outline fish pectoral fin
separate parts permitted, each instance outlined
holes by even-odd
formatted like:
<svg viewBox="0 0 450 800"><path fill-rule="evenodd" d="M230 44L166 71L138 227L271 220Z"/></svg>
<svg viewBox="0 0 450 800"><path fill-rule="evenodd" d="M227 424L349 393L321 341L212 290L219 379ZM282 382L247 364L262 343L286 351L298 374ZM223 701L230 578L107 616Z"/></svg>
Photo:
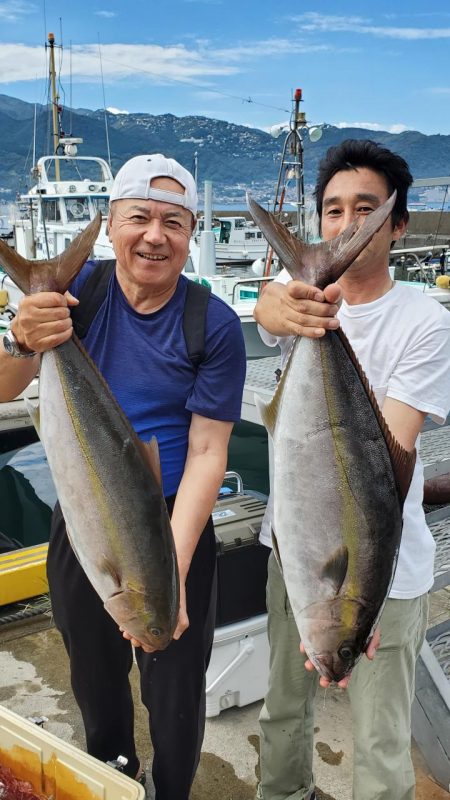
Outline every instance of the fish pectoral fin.
<svg viewBox="0 0 450 800"><path fill-rule="evenodd" d="M335 589L335 594L337 595L342 587L348 570L348 561L349 557L348 548L344 545L336 550L324 565L321 571L321 579L329 580Z"/></svg>
<svg viewBox="0 0 450 800"><path fill-rule="evenodd" d="M149 467L159 486L162 487L162 476L158 443L156 437L152 437L149 443L145 443L140 440L141 451Z"/></svg>
<svg viewBox="0 0 450 800"><path fill-rule="evenodd" d="M123 588L121 578L116 568L112 562L104 555L98 564L98 571L106 575L110 576L114 584L117 588L117 594L121 593Z"/></svg>
<svg viewBox="0 0 450 800"><path fill-rule="evenodd" d="M40 434L40 409L39 402L34 403L29 399L25 397L25 405L35 428L38 434Z"/></svg>

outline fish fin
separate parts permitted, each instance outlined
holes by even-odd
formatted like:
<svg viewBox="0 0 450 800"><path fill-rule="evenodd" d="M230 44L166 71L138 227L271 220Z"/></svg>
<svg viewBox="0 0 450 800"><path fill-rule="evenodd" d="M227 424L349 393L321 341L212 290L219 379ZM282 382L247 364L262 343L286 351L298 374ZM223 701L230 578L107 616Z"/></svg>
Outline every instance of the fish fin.
<svg viewBox="0 0 450 800"><path fill-rule="evenodd" d="M247 192L247 204L253 220L278 256L292 278L322 288L338 279L368 244L374 235L382 226L390 215L396 199L396 190L387 201L365 218L361 225L357 219L351 224L336 238L316 244L307 244L290 232L272 213L265 210Z"/></svg>
<svg viewBox="0 0 450 800"><path fill-rule="evenodd" d="M39 402L33 403L29 398L25 398L25 405L35 428L38 434L40 434L40 407Z"/></svg>
<svg viewBox="0 0 450 800"><path fill-rule="evenodd" d="M277 410L278 404L273 404L273 399L268 403L264 402L256 393L254 397L257 409L260 415L261 419L269 434L273 437L276 422Z"/></svg>
<svg viewBox="0 0 450 800"><path fill-rule="evenodd" d="M450 474L447 473L443 475L425 480L424 485L424 495L423 502L430 505L437 504L446 504L450 503Z"/></svg>
<svg viewBox="0 0 450 800"><path fill-rule="evenodd" d="M403 505L409 490L414 471L417 456L415 447L409 452L399 443L391 432L379 406L373 391L363 369L358 360L347 338L341 328L336 331L332 331L330 335L337 335L354 365L366 392L375 414L386 442L391 461L398 493L400 500Z"/></svg>
<svg viewBox="0 0 450 800"><path fill-rule="evenodd" d="M107 557L103 555L98 565L98 570L103 574L110 576L114 584L117 588L118 592L122 592L122 582L119 574L113 563Z"/></svg>
<svg viewBox="0 0 450 800"><path fill-rule="evenodd" d="M334 552L322 568L321 573L321 578L329 580L335 589L335 594L337 595L342 587L347 573L349 556L348 549L344 544Z"/></svg>
<svg viewBox="0 0 450 800"><path fill-rule="evenodd" d="M272 527L271 530L271 534L272 548L281 573L283 574L283 570L281 560L278 543L276 535Z"/></svg>
<svg viewBox="0 0 450 800"><path fill-rule="evenodd" d="M95 218L89 224L71 243L64 251L53 259L45 260L27 260L0 240L0 261L4 269L17 286L26 294L44 291L54 291L64 293L89 257L93 246L100 230L102 219L99 211Z"/></svg>
<svg viewBox="0 0 450 800"><path fill-rule="evenodd" d="M162 486L162 476L158 443L156 437L153 436L149 442L145 443L140 440L139 439L141 452L159 486Z"/></svg>
<svg viewBox="0 0 450 800"><path fill-rule="evenodd" d="M288 354L286 363L280 378L278 382L273 396L269 403L265 403L259 396L255 394L255 403L264 425L272 438L275 430L278 413L291 361L293 350L298 337L295 337L291 349Z"/></svg>

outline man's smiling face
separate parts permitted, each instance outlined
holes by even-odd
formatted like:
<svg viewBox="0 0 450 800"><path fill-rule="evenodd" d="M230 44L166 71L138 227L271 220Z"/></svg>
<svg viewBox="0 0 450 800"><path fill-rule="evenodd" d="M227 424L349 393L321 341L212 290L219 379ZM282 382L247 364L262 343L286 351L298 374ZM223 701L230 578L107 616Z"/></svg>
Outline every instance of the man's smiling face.
<svg viewBox="0 0 450 800"><path fill-rule="evenodd" d="M161 293L175 284L188 256L190 238L194 225L194 220L191 212L179 205L148 199L122 199L114 201L109 215L108 224L109 236L114 249L117 261L117 273L121 284L148 289L152 292ZM152 180L152 188L162 189L183 194L185 189L173 178L159 177Z"/></svg>

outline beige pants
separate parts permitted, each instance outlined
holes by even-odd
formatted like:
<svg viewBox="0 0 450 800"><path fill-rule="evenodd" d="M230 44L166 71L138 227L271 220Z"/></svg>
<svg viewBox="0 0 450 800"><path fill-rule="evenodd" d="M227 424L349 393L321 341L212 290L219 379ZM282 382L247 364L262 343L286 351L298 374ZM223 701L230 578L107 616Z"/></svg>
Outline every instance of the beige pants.
<svg viewBox="0 0 450 800"><path fill-rule="evenodd" d="M353 800L413 800L415 780L410 754L411 734L411 707L414 696L415 663L425 635L428 610L428 596L424 595L412 600L388 600L381 618L382 643L373 662L363 657L355 668L349 686L353 723L354 747L354 771ZM257 795L264 800L308 800L314 787L314 778L312 770L314 714L314 699L318 683L317 673L308 673L304 667L304 658L299 651L299 638L280 571L272 553L269 560L267 599L269 614L268 630L271 649L269 688L260 716L261 781Z"/></svg>

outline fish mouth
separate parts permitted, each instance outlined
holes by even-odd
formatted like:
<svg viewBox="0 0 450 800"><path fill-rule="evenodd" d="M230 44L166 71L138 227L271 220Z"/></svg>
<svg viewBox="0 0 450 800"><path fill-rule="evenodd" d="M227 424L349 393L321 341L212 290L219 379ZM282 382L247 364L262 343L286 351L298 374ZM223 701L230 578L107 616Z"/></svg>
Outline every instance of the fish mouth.
<svg viewBox="0 0 450 800"><path fill-rule="evenodd" d="M125 589L112 594L104 603L105 610L109 613L121 629L144 645L148 646L156 650L164 650L172 639L172 631L167 623L167 617L163 612L158 614L157 610L146 608L140 592L132 591Z"/></svg>
<svg viewBox="0 0 450 800"><path fill-rule="evenodd" d="M308 658L313 664L319 674L331 682L337 683L349 675L353 668L355 661L344 663L338 660L334 654L330 653L317 653L313 654L308 654Z"/></svg>

